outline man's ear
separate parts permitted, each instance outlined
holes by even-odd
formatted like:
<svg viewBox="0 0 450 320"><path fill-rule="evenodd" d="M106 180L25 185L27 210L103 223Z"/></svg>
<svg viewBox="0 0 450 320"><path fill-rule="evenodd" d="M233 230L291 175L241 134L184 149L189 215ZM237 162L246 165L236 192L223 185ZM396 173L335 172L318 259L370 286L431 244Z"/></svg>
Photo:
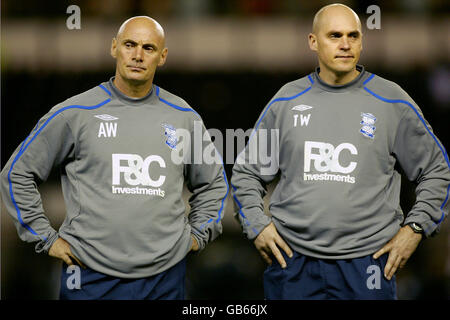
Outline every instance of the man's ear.
<svg viewBox="0 0 450 320"><path fill-rule="evenodd" d="M165 47L162 51L159 63L158 64L159 67L163 66L165 64L167 57L168 53L168 49L166 48Z"/></svg>
<svg viewBox="0 0 450 320"><path fill-rule="evenodd" d="M313 51L317 51L317 39L315 34L311 33L310 33L308 37L308 41L310 49Z"/></svg>
<svg viewBox="0 0 450 320"><path fill-rule="evenodd" d="M110 53L113 58L116 58L117 56L116 52L117 48L117 42L116 38L113 38L112 40L111 49Z"/></svg>

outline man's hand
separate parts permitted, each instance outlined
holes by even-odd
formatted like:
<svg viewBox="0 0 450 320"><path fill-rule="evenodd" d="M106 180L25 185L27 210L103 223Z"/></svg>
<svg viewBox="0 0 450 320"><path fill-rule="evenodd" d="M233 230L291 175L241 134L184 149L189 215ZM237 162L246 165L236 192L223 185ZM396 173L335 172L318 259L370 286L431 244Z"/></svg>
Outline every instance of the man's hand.
<svg viewBox="0 0 450 320"><path fill-rule="evenodd" d="M387 244L373 255L373 258L376 259L385 253L389 252L389 256L384 270L384 276L390 281L393 275L394 275L398 268L403 268L407 261L416 249L422 238L422 235L414 232L409 226L403 226L398 232Z"/></svg>
<svg viewBox="0 0 450 320"><path fill-rule="evenodd" d="M68 242L61 238L58 238L53 244L50 248L48 254L53 257L60 259L65 262L68 266L73 265L73 263L71 259L72 258L77 262L79 266L80 266L84 268L86 267L75 257L71 251L70 246Z"/></svg>
<svg viewBox="0 0 450 320"><path fill-rule="evenodd" d="M192 242L191 246L190 251L197 251L199 250L199 246L197 241L194 236L191 235Z"/></svg>
<svg viewBox="0 0 450 320"><path fill-rule="evenodd" d="M269 264L273 264L270 255L273 254L283 269L286 267L286 263L277 245L286 252L287 255L291 258L293 255L292 251L278 233L273 223L271 223L261 231L254 241L255 246L264 260Z"/></svg>

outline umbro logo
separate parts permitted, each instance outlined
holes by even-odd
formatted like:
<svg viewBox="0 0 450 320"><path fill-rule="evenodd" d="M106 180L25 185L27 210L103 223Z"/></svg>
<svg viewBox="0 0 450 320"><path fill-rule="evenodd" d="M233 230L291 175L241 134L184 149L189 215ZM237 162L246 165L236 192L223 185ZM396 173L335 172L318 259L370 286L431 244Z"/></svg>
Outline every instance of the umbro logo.
<svg viewBox="0 0 450 320"><path fill-rule="evenodd" d="M117 131L117 122L100 122L98 130L98 134L97 137L99 138L101 137L112 138L116 137ZM102 120L103 121L111 121L118 120L119 118L106 114L102 114L100 115L95 115L95 117Z"/></svg>
<svg viewBox="0 0 450 320"><path fill-rule="evenodd" d="M302 111L308 110L313 108L314 107L307 105L302 104L294 106L291 110Z"/></svg>
<svg viewBox="0 0 450 320"><path fill-rule="evenodd" d="M95 115L95 117L100 119L104 121L109 121L118 120L119 118L106 114L102 114L100 115Z"/></svg>
<svg viewBox="0 0 450 320"><path fill-rule="evenodd" d="M297 127L298 123L300 123L300 126L308 126L311 116L310 112L309 114L306 115L302 114L295 114L293 115L294 123L294 127ZM293 106L291 110L300 111L300 112L308 110L313 108L313 107L308 105L300 104L300 105ZM297 120L301 119L300 120L300 121Z"/></svg>

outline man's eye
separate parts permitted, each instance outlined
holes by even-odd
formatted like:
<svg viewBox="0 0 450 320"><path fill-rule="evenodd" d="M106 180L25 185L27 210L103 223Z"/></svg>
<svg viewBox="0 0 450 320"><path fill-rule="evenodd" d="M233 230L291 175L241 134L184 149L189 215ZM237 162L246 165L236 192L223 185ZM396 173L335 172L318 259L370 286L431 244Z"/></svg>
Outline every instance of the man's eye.
<svg viewBox="0 0 450 320"><path fill-rule="evenodd" d="M126 43L125 44L125 45L127 48L131 48L132 46L132 44L128 42Z"/></svg>

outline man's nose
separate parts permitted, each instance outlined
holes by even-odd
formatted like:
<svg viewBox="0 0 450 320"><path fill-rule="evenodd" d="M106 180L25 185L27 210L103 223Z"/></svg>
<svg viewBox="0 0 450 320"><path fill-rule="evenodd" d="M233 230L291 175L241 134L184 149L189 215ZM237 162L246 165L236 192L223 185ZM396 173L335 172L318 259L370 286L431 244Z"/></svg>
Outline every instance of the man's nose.
<svg viewBox="0 0 450 320"><path fill-rule="evenodd" d="M350 43L347 37L346 36L342 36L344 37L341 37L340 46L341 49L346 50L350 49Z"/></svg>
<svg viewBox="0 0 450 320"><path fill-rule="evenodd" d="M133 60L136 60L137 62L141 62L143 57L143 48L140 46L136 46L135 50L134 51L134 55Z"/></svg>

